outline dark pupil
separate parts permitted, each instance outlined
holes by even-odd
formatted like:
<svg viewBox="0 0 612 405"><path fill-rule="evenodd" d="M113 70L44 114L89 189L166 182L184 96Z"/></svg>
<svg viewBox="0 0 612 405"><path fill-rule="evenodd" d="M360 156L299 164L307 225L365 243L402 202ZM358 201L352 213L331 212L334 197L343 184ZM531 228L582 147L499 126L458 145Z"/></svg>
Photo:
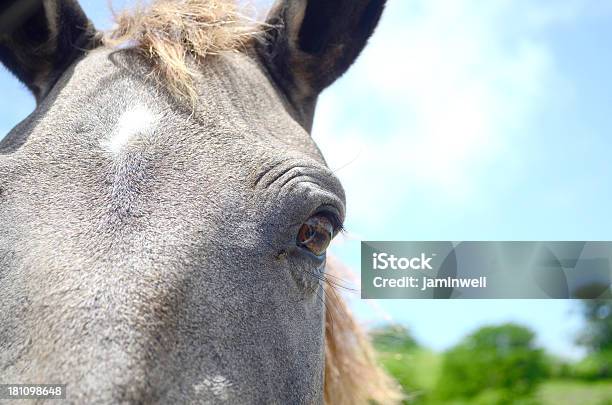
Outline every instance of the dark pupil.
<svg viewBox="0 0 612 405"><path fill-rule="evenodd" d="M333 235L333 226L327 218L321 215L317 215L310 218L303 224L299 231L298 238L298 245L306 248L316 255L322 255L328 247Z"/></svg>
<svg viewBox="0 0 612 405"><path fill-rule="evenodd" d="M305 238L304 242L308 241L307 240L312 238L315 234L315 230L311 225L307 224L304 225L305 229L305 233L304 238Z"/></svg>

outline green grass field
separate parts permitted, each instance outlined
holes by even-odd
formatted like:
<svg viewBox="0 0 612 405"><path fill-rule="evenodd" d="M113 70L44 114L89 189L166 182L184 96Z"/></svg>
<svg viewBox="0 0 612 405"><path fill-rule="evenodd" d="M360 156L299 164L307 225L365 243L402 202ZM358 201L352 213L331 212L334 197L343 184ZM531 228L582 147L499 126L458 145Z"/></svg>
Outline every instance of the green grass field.
<svg viewBox="0 0 612 405"><path fill-rule="evenodd" d="M491 398L490 393L484 393L475 398L469 400L445 401L439 401L431 396L437 382L442 362L442 356L432 351L421 349L415 349L401 353L385 352L379 352L379 359L385 367L398 381L404 388L412 400L406 403L428 405L441 403L453 405L483 405L495 403ZM564 380L557 379L544 381L530 398L517 400L514 404L545 405L612 405L612 381L590 382L575 380Z"/></svg>
<svg viewBox="0 0 612 405"><path fill-rule="evenodd" d="M540 400L542 404L571 405L577 404L582 405L612 405L612 382L600 382L588 383L570 380L555 380L545 382L541 385L535 397Z"/></svg>

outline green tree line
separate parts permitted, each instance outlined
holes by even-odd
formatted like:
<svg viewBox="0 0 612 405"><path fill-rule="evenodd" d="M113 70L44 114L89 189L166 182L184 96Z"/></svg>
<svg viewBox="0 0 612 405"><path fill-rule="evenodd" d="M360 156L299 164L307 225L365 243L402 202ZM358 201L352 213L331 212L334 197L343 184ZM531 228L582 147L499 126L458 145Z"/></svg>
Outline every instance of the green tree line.
<svg viewBox="0 0 612 405"><path fill-rule="evenodd" d="M495 405L514 404L521 405L549 404L612 405L612 300L588 300L581 303L581 309L586 325L576 341L587 349L587 355L581 360L572 362L549 355L541 348L537 346L535 334L527 327L512 323L484 326L469 334L453 347L442 353L435 353L419 345L407 328L399 325L386 325L371 331L371 336L382 363L388 371L402 386L407 395L406 404L490 404Z"/></svg>

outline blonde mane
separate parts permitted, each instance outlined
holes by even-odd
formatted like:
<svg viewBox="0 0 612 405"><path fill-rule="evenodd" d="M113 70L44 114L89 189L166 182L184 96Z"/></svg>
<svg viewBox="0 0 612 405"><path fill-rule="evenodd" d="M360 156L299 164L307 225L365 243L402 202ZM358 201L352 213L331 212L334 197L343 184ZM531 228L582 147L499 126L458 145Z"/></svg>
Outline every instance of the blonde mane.
<svg viewBox="0 0 612 405"><path fill-rule="evenodd" d="M260 33L265 25L256 22L239 11L235 2L231 0L152 0L149 5L138 4L131 10L114 13L115 27L104 36L104 42L107 46L133 49L149 60L153 68L151 74L173 94L190 101L195 104L197 97L194 87L194 79L197 74L192 61L200 62L207 56L229 51L238 51L246 48L256 35Z"/></svg>
<svg viewBox="0 0 612 405"><path fill-rule="evenodd" d="M368 336L358 324L342 297L333 284L326 283L325 287L326 291L325 356L324 399L326 405L347 404L400 404L405 397L398 383L385 372L377 361L375 351ZM325 270L335 279L347 277L347 269L331 257Z"/></svg>

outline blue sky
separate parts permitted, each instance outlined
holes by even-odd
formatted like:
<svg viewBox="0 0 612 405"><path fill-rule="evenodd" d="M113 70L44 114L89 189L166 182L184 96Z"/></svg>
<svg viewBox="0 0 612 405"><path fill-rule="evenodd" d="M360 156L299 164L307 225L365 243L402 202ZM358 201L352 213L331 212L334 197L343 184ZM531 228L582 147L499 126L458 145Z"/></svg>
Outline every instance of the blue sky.
<svg viewBox="0 0 612 405"><path fill-rule="evenodd" d="M531 1L525 0L498 0L487 2L465 0L390 0L376 35L353 68L321 96L312 134L346 188L348 202L347 235L336 242L332 252L348 267L359 270L359 240L612 240L609 208L612 195L611 169L612 53L609 49L611 3L580 0ZM491 301L362 301L353 296L352 305L362 321L369 325L386 318L409 325L421 342L438 350L449 347L478 325L508 321L522 322L537 331L540 343L553 353L575 357L582 352L571 343L581 324L576 301L495 300ZM0 68L0 138L35 107L32 99L16 80ZM106 2L80 1L100 29L111 25ZM126 2L115 0L116 9Z"/></svg>
<svg viewBox="0 0 612 405"><path fill-rule="evenodd" d="M335 253L354 270L359 266L359 240L609 240L611 236L608 209L612 188L607 179L612 163L609 158L612 104L611 57L607 50L611 5L577 0L545 1L412 1L391 1L379 29L353 70L322 95L313 133L347 189L349 237L335 246ZM574 358L582 353L572 342L582 325L576 301L388 301L366 302L354 299L356 311L365 322L375 323L384 316L409 325L421 341L439 350L447 347L480 324L516 321L536 329L541 343L551 352Z"/></svg>

